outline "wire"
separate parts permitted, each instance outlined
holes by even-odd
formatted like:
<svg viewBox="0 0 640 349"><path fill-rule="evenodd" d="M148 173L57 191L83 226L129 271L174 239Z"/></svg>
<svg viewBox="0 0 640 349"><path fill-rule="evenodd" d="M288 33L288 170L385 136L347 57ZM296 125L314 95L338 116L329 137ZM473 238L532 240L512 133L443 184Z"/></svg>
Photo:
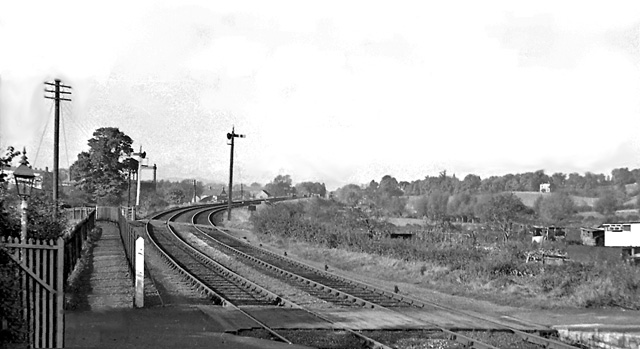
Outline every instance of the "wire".
<svg viewBox="0 0 640 349"><path fill-rule="evenodd" d="M82 119L76 118L73 115L73 109L67 104L63 104L64 107L67 111L70 118L71 124L81 133L86 137L91 137L93 133L94 132L89 132L88 129L89 129Z"/></svg>
<svg viewBox="0 0 640 349"><path fill-rule="evenodd" d="M66 132L64 122L64 117L62 117L61 120L62 121L61 123L63 131L63 135L65 146L65 150L67 161L67 168L70 168L69 159L68 148Z"/></svg>
<svg viewBox="0 0 640 349"><path fill-rule="evenodd" d="M34 167L37 162L38 156L40 151L43 139L49 124L51 112L53 108L53 103L50 103L50 106L46 123L42 133L41 137L36 153L33 163L33 165Z"/></svg>

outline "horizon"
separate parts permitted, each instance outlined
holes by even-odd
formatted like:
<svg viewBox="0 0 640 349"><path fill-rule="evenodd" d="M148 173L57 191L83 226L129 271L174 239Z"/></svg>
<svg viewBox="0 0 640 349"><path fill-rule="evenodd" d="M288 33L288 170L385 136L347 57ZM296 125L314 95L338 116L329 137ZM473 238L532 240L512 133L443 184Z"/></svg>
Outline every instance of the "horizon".
<svg viewBox="0 0 640 349"><path fill-rule="evenodd" d="M60 167L70 167L98 127L116 127L133 139L135 152L142 146L150 162L158 164L158 178L206 178L224 183L228 181L229 151L225 135L232 130L247 136L235 142L234 182L267 184L280 174L288 174L296 182L324 182L329 191L348 184L365 184L389 174L399 181L412 182L445 170L461 179L469 173L483 178L544 170L546 174L592 173L609 175L614 168L640 168L640 111L640 5L630 0L613 9L578 2L522 4L507 2L488 4L427 4L409 1L391 5L373 2L302 4L286 1L225 3L194 0L186 1L86 4L81 2L41 3L37 12L32 5L9 3L0 4L0 43L6 52L0 57L0 146L26 147L32 166L52 168L52 101L43 98L44 82L59 78L72 88L71 100L61 104ZM56 29L68 34L54 43L42 34L51 30L48 18L57 18Z"/></svg>

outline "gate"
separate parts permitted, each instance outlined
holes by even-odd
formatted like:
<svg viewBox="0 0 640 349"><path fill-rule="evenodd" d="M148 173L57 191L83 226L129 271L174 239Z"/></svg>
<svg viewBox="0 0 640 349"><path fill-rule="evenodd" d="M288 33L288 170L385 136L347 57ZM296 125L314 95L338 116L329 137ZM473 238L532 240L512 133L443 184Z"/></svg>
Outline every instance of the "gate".
<svg viewBox="0 0 640 349"><path fill-rule="evenodd" d="M31 345L35 348L52 347L63 347L64 343L64 278L63 274L64 256L64 241L61 237L56 240L39 240L29 239L25 242L21 242L18 238L5 238L0 239L0 243L5 247L10 257L19 267L17 274L21 284L21 292L20 299Z"/></svg>

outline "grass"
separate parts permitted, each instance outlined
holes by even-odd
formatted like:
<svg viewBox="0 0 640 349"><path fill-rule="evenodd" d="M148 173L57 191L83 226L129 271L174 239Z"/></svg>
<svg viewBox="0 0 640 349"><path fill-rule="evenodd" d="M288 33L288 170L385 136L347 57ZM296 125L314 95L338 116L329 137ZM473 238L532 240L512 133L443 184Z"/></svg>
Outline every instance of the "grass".
<svg viewBox="0 0 640 349"><path fill-rule="evenodd" d="M534 207L535 201L540 197L548 194L537 192L513 192L513 194L517 196L527 207ZM571 195L571 199L572 198L576 206L586 206L593 207L598 198L587 197Z"/></svg>
<svg viewBox="0 0 640 349"><path fill-rule="evenodd" d="M508 244L492 239L479 238L477 243L468 239L442 240L443 233L427 229L412 240L389 239L377 234L376 229L387 229L387 226L369 226L369 231L361 229L362 219L348 214L341 216L332 207L317 203L311 208L325 212L314 212L312 216L322 218L316 221L303 215L304 207L279 205L260 213L255 219L257 239L274 244L279 248L322 266L326 264L333 268L351 273L357 276L365 275L373 283L395 285L402 282L401 290L409 285L435 289L443 292L489 300L506 305L522 305L538 307L586 307L620 305L640 309L640 269L622 263L615 251L595 250L560 243L530 244L528 235L514 235ZM575 260L559 266L526 261L526 254L540 249L567 251Z"/></svg>

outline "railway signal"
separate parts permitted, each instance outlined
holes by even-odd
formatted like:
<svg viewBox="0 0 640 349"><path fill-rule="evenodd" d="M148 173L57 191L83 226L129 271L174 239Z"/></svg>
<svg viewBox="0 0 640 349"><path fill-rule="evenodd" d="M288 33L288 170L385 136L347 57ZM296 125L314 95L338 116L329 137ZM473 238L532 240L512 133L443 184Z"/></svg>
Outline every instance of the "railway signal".
<svg viewBox="0 0 640 349"><path fill-rule="evenodd" d="M230 140L229 146L231 146L230 159L229 181L228 200L227 198L228 204L228 221L232 220L231 219L232 197L233 199L232 192L233 170L234 144L234 138L245 138L245 135L241 134L236 134L233 126L232 128L232 132L227 134L227 139Z"/></svg>

